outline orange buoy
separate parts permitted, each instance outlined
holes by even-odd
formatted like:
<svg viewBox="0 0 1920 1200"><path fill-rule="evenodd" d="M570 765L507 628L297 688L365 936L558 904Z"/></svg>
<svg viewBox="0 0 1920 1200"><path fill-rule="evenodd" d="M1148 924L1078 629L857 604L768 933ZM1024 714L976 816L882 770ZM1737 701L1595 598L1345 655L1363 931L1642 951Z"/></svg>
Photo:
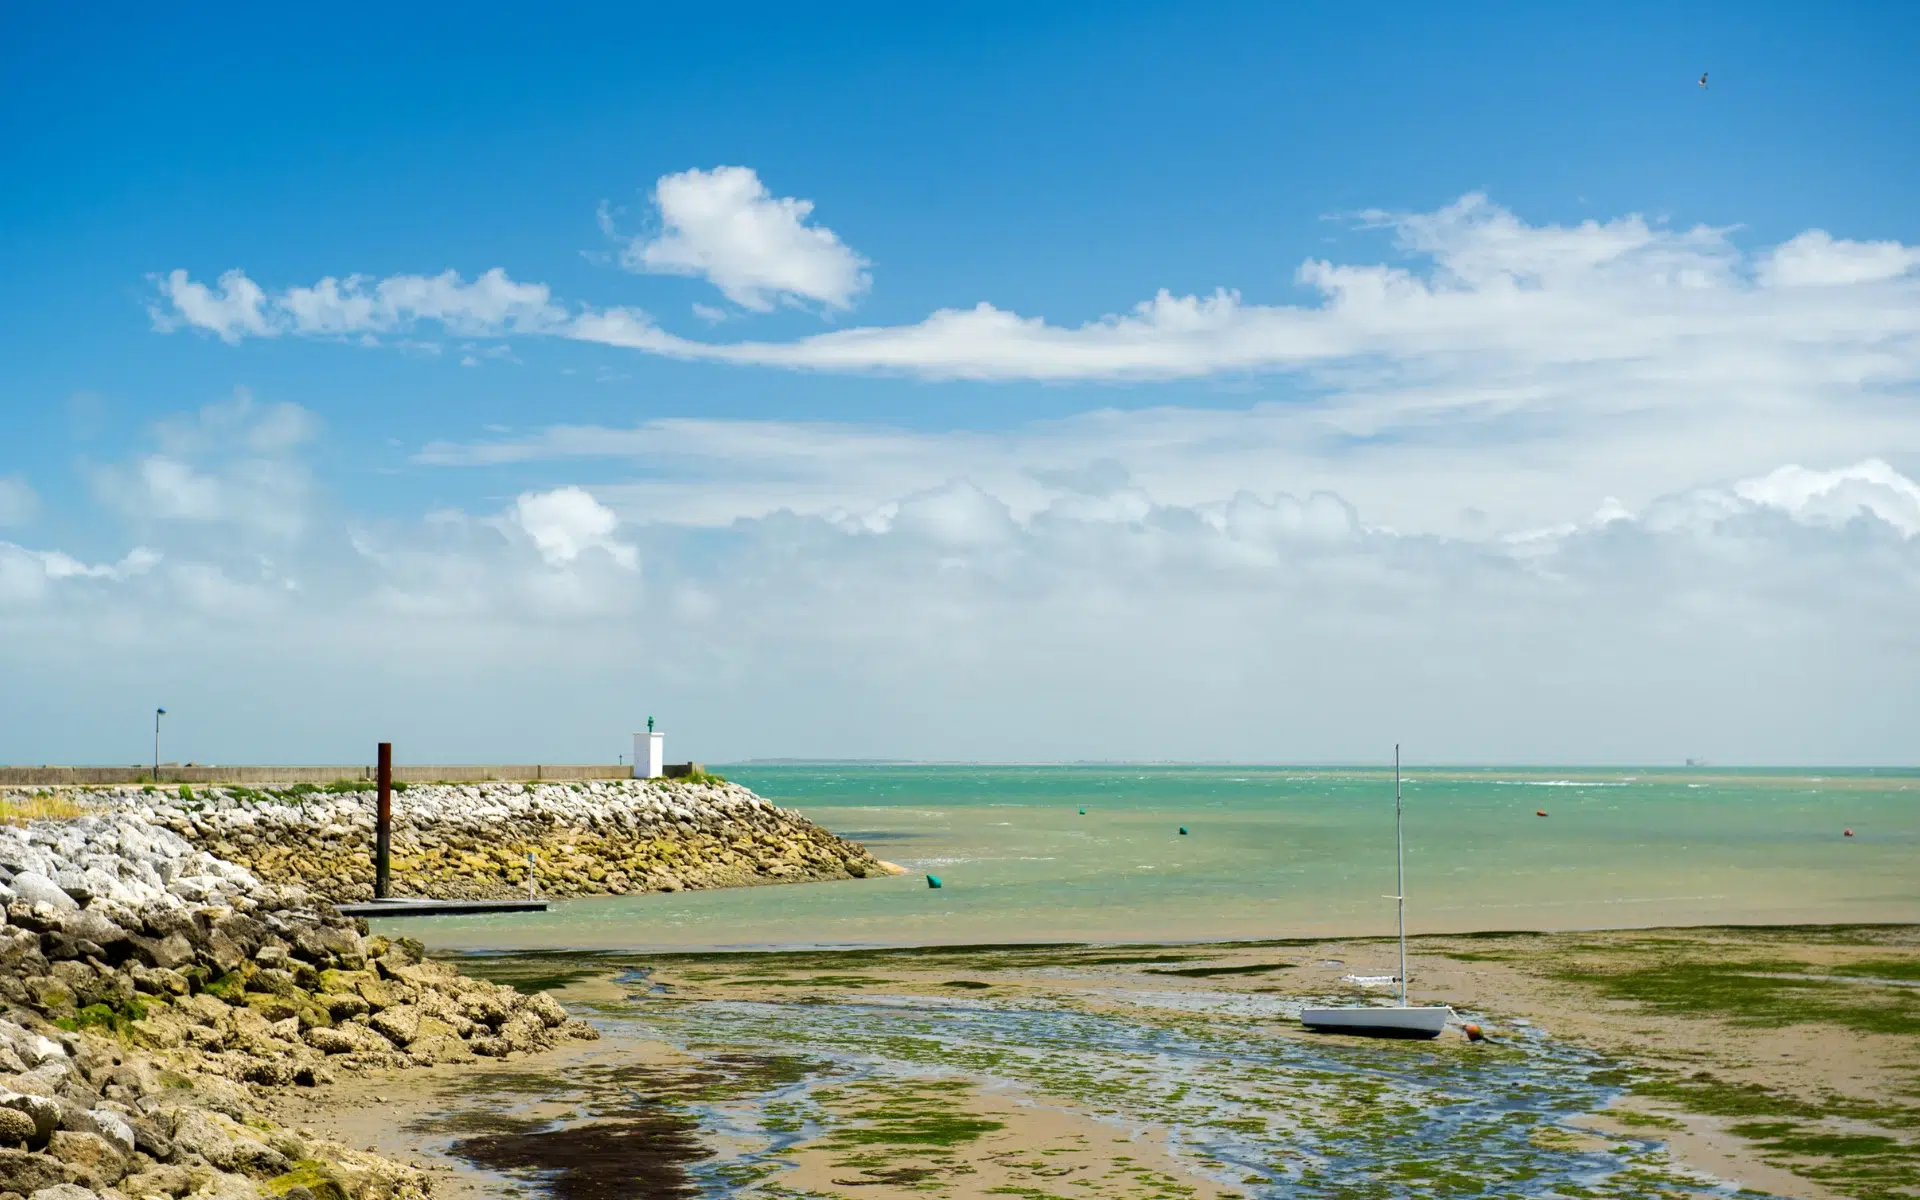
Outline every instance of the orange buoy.
<svg viewBox="0 0 1920 1200"><path fill-rule="evenodd" d="M1547 810L1536 810L1536 815L1539 817L1547 817L1548 815Z"/></svg>
<svg viewBox="0 0 1920 1200"><path fill-rule="evenodd" d="M1476 1042L1484 1040L1485 1035L1480 1026L1474 1023L1466 1023L1462 1028L1465 1035L1469 1041Z"/></svg>
<svg viewBox="0 0 1920 1200"><path fill-rule="evenodd" d="M1852 830L1849 828L1844 830L1843 835L1845 837L1851 838L1855 835Z"/></svg>

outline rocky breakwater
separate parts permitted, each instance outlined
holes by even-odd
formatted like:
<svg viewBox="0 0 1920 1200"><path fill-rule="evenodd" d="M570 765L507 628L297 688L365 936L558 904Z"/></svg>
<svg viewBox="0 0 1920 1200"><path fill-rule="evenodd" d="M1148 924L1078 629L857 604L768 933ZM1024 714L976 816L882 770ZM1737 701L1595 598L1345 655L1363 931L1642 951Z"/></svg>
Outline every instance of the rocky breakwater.
<svg viewBox="0 0 1920 1200"><path fill-rule="evenodd" d="M267 1116L275 1089L326 1085L342 1072L413 1067L511 1055L597 1034L545 994L524 996L424 958L417 944L374 937L301 889L261 884L249 871L198 849L173 832L125 812L0 828L0 1004L0 1200L145 1200L152 1197L402 1200L427 1194L426 1175L407 1165L277 1126Z"/></svg>
<svg viewBox="0 0 1920 1200"><path fill-rule="evenodd" d="M621 781L531 784L411 785L393 796L392 866L395 894L441 898L501 898L526 895L529 860L541 895L571 897L878 876L887 871L868 851L739 786L719 782ZM274 882L298 884L332 901L370 900L373 886L374 798L362 785L304 786L281 789L125 787L84 792L88 805L129 813L171 830L198 847Z"/></svg>

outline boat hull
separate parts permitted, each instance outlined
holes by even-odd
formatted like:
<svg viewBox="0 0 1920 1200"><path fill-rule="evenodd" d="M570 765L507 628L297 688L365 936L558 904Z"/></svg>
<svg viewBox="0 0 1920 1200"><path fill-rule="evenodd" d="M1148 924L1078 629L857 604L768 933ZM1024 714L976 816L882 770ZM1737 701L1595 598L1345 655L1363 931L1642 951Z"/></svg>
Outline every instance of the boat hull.
<svg viewBox="0 0 1920 1200"><path fill-rule="evenodd" d="M1430 1039L1438 1036L1454 1013L1449 1006L1426 1006L1422 1007L1349 1007L1304 1009L1301 1014L1301 1022L1313 1031L1363 1036L1416 1039Z"/></svg>

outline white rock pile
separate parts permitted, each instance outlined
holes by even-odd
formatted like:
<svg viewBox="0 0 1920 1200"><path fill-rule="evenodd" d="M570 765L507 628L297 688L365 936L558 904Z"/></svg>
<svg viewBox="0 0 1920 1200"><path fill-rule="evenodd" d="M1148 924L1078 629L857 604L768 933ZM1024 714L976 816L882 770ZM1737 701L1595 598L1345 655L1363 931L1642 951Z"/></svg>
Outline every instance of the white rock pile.
<svg viewBox="0 0 1920 1200"><path fill-rule="evenodd" d="M735 784L668 781L596 781L579 783L414 785L393 796L393 869L397 892L437 898L494 898L525 894L531 852L536 886L543 895L567 897L874 876L886 871L866 850ZM130 814L172 832L216 858L248 868L263 881L298 885L334 901L371 898L374 795L365 790L207 788L147 789L129 786L73 793L91 808Z"/></svg>
<svg viewBox="0 0 1920 1200"><path fill-rule="evenodd" d="M45 905L59 913L99 904L95 911L128 913L152 904L175 909L198 903L229 903L243 894L274 899L249 870L200 850L175 832L128 813L85 815L68 822L36 822L31 827L0 826L0 902Z"/></svg>
<svg viewBox="0 0 1920 1200"><path fill-rule="evenodd" d="M408 1166L274 1129L255 1109L255 1098L274 1087L323 1085L341 1071L396 1069L510 1056L597 1034L545 993L527 996L424 958L418 945L375 937L299 887L269 884L129 810L0 828L0 1002L0 1200L177 1197L410 1197L424 1195L424 1177Z"/></svg>

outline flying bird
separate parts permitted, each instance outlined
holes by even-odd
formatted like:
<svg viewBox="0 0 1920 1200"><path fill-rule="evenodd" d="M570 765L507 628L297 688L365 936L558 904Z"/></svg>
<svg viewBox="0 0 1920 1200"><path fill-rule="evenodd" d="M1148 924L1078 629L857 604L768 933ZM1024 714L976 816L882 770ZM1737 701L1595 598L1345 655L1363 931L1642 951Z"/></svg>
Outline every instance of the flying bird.
<svg viewBox="0 0 1920 1200"><path fill-rule="evenodd" d="M1708 87L1708 72L1703 72L1698 81L1700 87L1704 88Z"/></svg>

